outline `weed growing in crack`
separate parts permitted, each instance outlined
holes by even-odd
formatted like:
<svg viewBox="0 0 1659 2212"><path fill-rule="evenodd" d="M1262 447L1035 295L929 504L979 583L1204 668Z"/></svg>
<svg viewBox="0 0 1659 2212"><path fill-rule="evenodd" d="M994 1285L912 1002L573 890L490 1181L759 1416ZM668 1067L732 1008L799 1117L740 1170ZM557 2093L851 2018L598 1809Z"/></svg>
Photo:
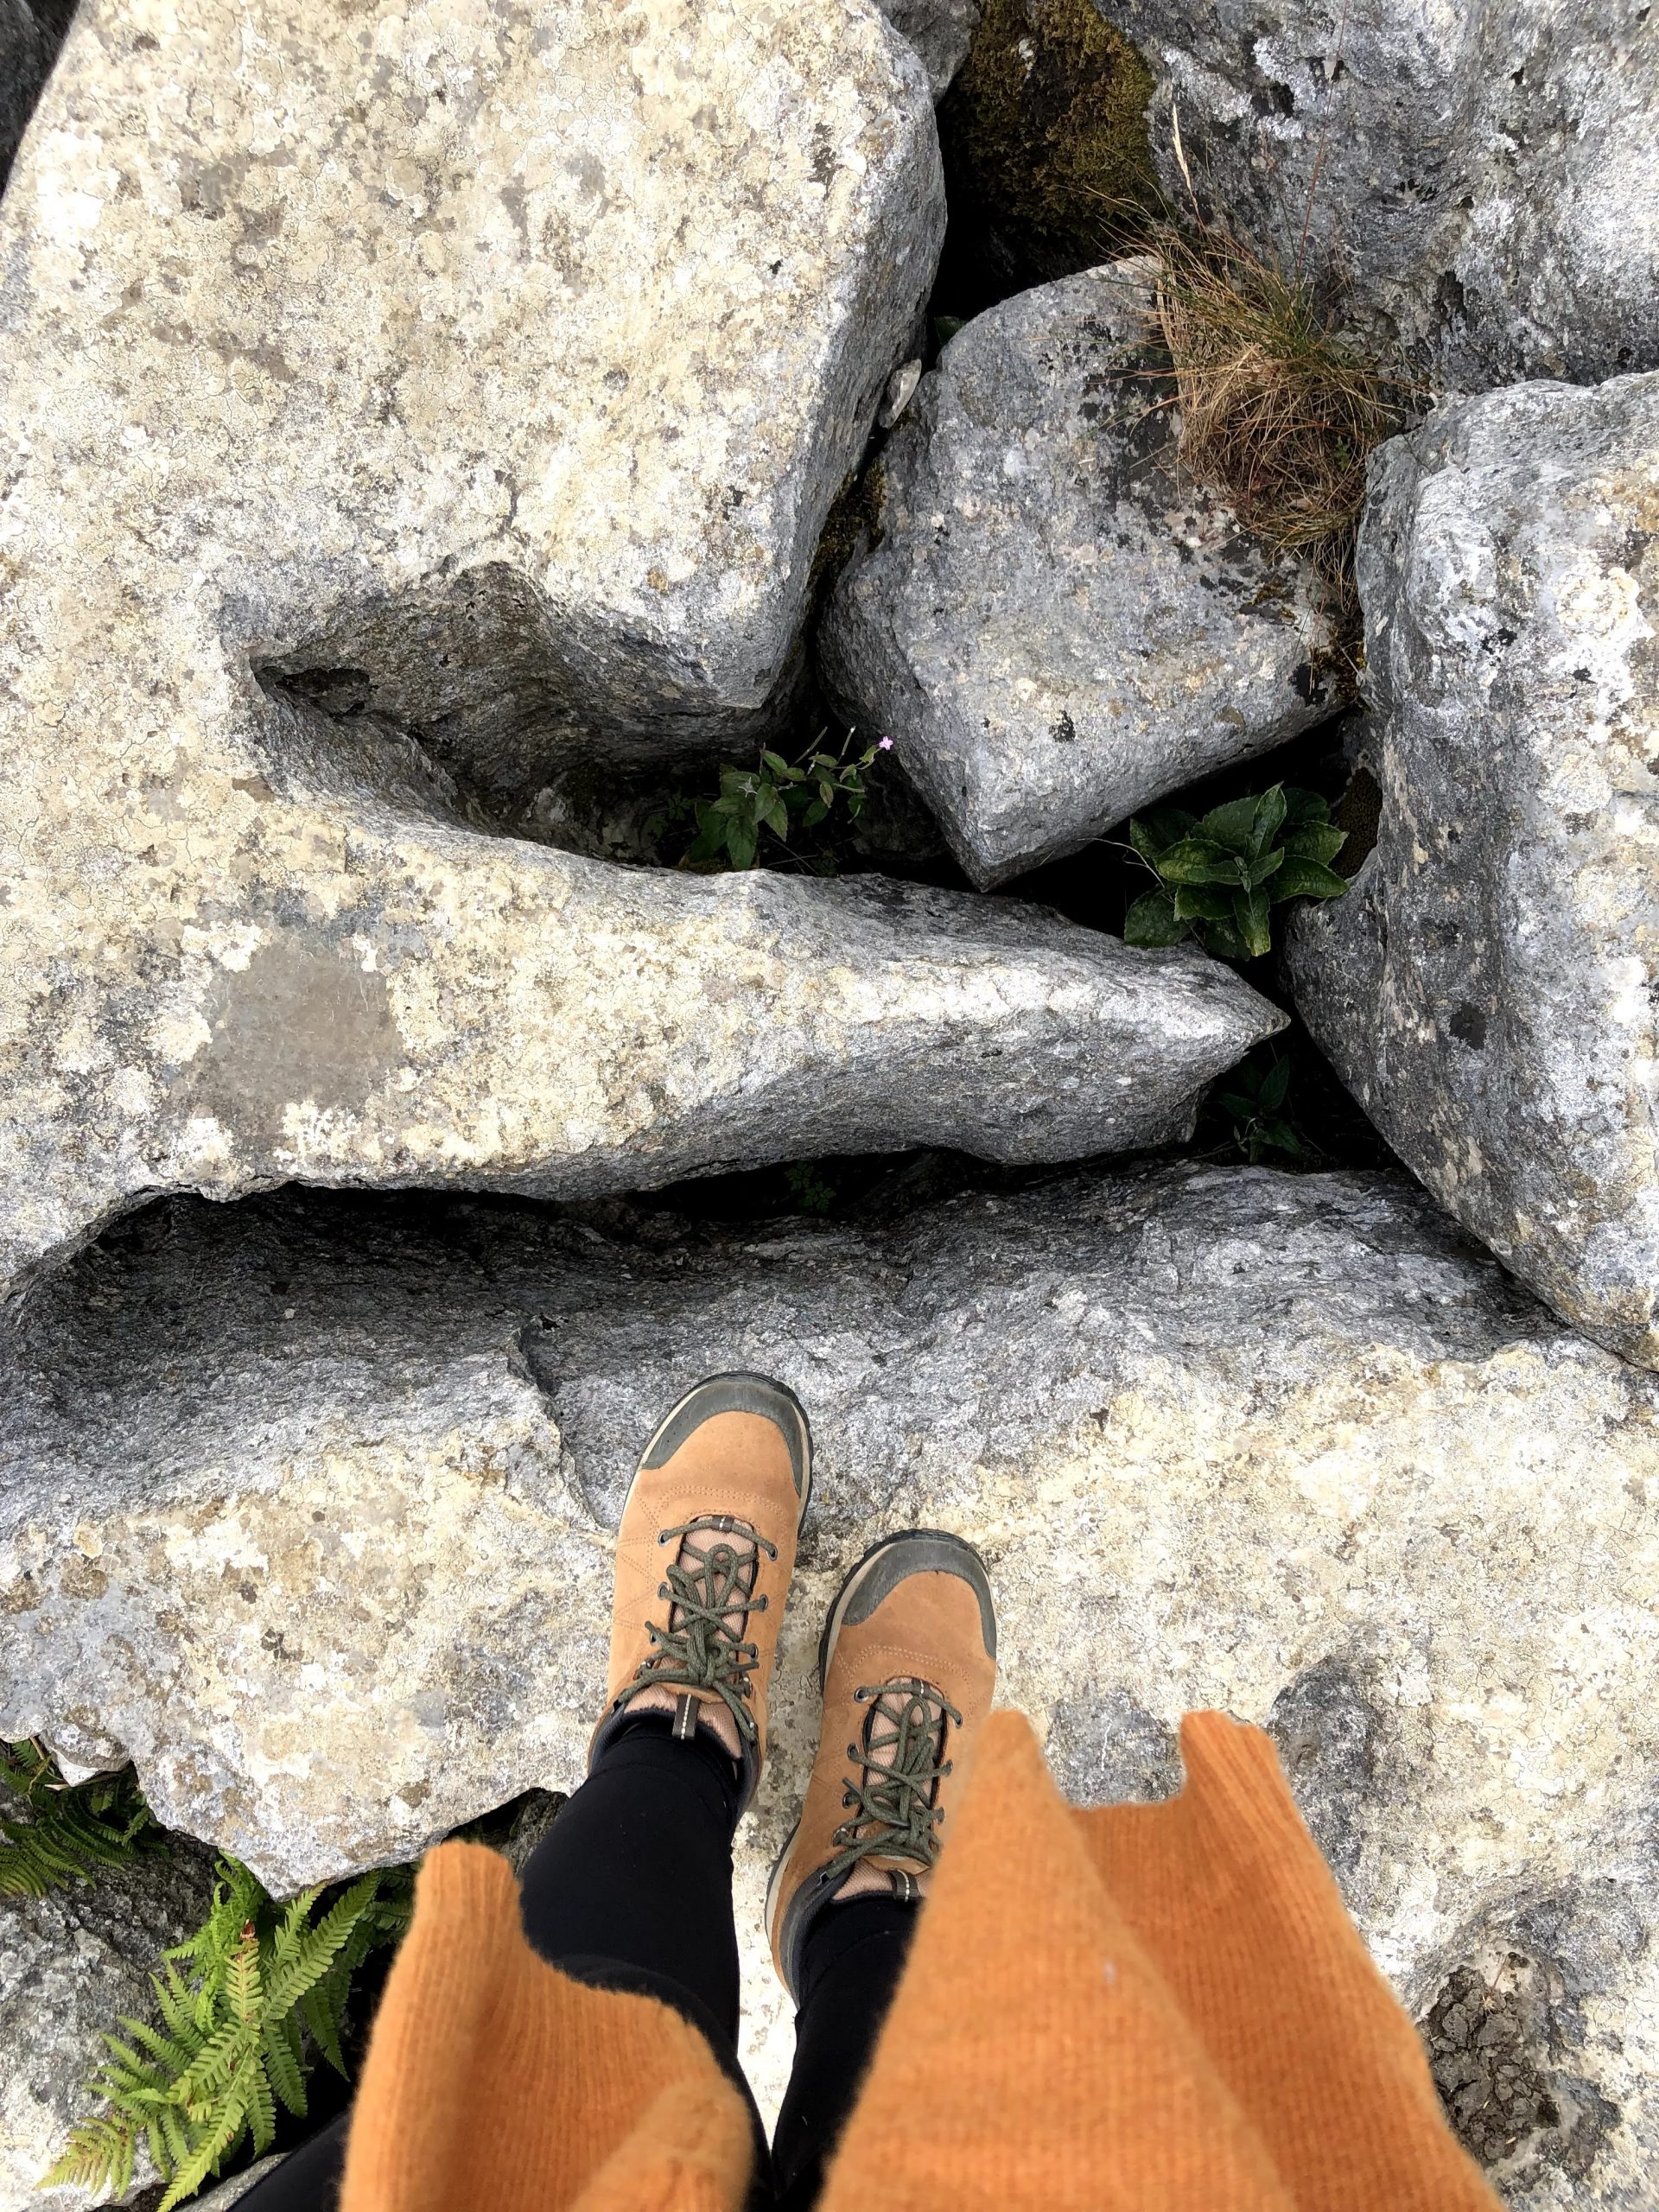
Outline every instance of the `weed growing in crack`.
<svg viewBox="0 0 1659 2212"><path fill-rule="evenodd" d="M1300 260L1289 268L1201 215L1175 122L1175 149L1190 195L1193 226L1185 230L1167 218L1154 229L1147 249L1155 264L1154 332L1167 356L1179 409L1179 456L1193 478L1225 497L1246 527L1274 550L1307 557L1331 591L1338 630L1351 638L1357 626L1351 561L1371 452L1418 412L1423 395L1405 373L1377 365L1342 328L1334 298L1307 276Z"/></svg>
<svg viewBox="0 0 1659 2212"><path fill-rule="evenodd" d="M408 1923L413 1882L408 1868L370 1874L347 1885L308 1889L283 1907L274 1904L250 1869L223 1858L208 1919L194 1935L163 1954L163 1970L152 1980L160 2024L124 2016L125 2037L105 2034L108 2060L89 2086L107 2109L79 2124L42 2186L67 2183L120 2196L129 2188L141 2145L167 2185L158 2212L166 2212L195 2193L251 2136L254 2157L262 2156L276 2139L277 2103L296 2117L307 2113L306 2075L318 2055L345 2076L342 2037L353 1977L372 1950L398 1940Z"/></svg>
<svg viewBox="0 0 1659 2212"><path fill-rule="evenodd" d="M721 771L718 795L711 800L672 800L645 825L645 835L655 842L690 811L696 831L678 865L706 873L723 869L746 871L758 865L764 836L777 839L785 860L812 874L836 874L836 858L827 842L804 843L839 811L850 822L861 814L867 794L865 778L880 753L891 748L892 740L881 737L857 753L858 733L849 729L836 751L829 748L827 730L821 729L809 747L793 762L772 749L763 750L754 768L728 767Z"/></svg>
<svg viewBox="0 0 1659 2212"><path fill-rule="evenodd" d="M1274 1057L1262 1065L1248 1060L1238 1065L1224 1081L1226 1087L1212 1094L1211 1105L1229 1120L1232 1145L1250 1166L1276 1158L1302 1163L1307 1160L1308 1148L1298 1131L1289 1101L1293 1064L1288 1057Z"/></svg>
<svg viewBox="0 0 1659 2212"><path fill-rule="evenodd" d="M1231 961L1262 957L1272 949L1270 908L1294 897L1327 899L1344 895L1350 885L1330 866L1347 840L1344 832L1331 824L1327 803L1318 793L1275 784L1262 794L1237 798L1198 818L1179 808L1160 808L1131 821L1128 835L1135 851L1160 882L1132 903L1124 919L1124 941L1142 947L1168 946L1193 935L1211 952Z"/></svg>

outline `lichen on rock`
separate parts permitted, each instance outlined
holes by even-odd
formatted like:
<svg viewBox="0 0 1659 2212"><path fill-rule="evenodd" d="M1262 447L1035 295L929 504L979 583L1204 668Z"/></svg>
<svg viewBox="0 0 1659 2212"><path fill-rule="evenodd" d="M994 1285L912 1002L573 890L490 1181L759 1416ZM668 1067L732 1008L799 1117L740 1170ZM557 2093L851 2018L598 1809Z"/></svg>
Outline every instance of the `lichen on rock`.
<svg viewBox="0 0 1659 2212"><path fill-rule="evenodd" d="M0 1606L13 1627L0 1726L41 1726L82 1761L131 1751L162 1814L239 1852L276 1887L397 1857L530 1784L576 1781L602 1680L613 1529L642 1437L690 1379L728 1366L772 1370L800 1391L816 1424L819 1472L772 1704L772 1760L739 1850L738 1925L752 1931L748 2056L762 2099L774 2101L790 2057L790 2022L757 1950L765 1873L793 1815L817 1732L814 1656L823 1612L851 1558L895 1526L945 1525L976 1541L989 1562L1002 1628L1002 1694L1052 1733L1057 1768L1082 1796L1164 1795L1173 1783L1170 1732L1186 1708L1214 1705L1271 1726L1362 1929L1408 2003L1421 2011L1514 1900L1621 1885L1649 1914L1659 1886L1650 1827L1659 1582L1648 1504L1659 1494L1659 1382L1571 1333L1518 1289L1400 1177L1289 1175L1174 1165L962 1197L906 1217L724 1230L618 1205L575 1216L491 1199L425 1202L291 1191L220 1208L183 1200L135 1218L24 1302L0 1375ZM1565 2069L1618 2108L1595 2171L1626 2172L1654 2126L1652 2087L1609 2037L1651 2035L1650 1951L1618 1945L1582 1965L1599 2024Z"/></svg>
<svg viewBox="0 0 1659 2212"><path fill-rule="evenodd" d="M1654 764L1659 746L1659 373L1587 388L1535 382L1448 404L1376 455L1357 557L1373 720L1366 741L1381 796L1376 843L1346 899L1300 912L1287 939L1287 979L1310 1032L1389 1143L1452 1212L1573 1325L1642 1363L1659 1366L1659 1147L1654 1122L1659 884Z"/></svg>

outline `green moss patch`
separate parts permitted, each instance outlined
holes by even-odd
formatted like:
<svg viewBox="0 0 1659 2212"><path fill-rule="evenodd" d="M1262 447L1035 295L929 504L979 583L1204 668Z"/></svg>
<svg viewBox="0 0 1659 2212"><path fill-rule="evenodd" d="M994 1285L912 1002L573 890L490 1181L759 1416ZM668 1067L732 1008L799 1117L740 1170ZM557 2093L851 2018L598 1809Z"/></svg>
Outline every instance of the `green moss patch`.
<svg viewBox="0 0 1659 2212"><path fill-rule="evenodd" d="M1151 73L1134 47L1085 0L987 0L967 60L939 111L954 228L977 217L986 229L985 250L1013 283L1045 280L1099 264L1133 245L1158 199L1144 117L1153 86Z"/></svg>

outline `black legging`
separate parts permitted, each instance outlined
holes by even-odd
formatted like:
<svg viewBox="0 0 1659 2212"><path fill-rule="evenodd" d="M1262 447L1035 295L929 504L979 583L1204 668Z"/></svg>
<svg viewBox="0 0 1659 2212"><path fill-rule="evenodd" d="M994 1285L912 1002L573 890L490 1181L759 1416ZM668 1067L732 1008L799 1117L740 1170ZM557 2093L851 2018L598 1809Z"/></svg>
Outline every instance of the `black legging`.
<svg viewBox="0 0 1659 2212"><path fill-rule="evenodd" d="M727 2075L742 2091L755 2124L757 2180L751 2203L799 2212L812 2205L903 1967L916 1907L874 1897L828 1908L803 1946L795 2063L767 2161L763 2133L738 2062L739 1965L731 1894L731 1841L738 1815L736 1768L704 1731L685 1744L672 1738L669 1716L648 1714L619 1732L526 1865L520 1891L525 1935L539 1954L575 1979L600 1986L636 1990L664 1999L702 2030ZM333 2212L338 2193L348 2116L345 2115L291 2154L239 2201L247 2212Z"/></svg>

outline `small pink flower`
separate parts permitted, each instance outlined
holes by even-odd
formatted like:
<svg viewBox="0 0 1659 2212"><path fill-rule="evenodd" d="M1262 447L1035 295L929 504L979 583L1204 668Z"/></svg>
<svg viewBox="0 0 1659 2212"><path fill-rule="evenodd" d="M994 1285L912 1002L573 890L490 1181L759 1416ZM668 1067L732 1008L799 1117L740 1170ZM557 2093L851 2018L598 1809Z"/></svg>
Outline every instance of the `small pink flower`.
<svg viewBox="0 0 1659 2212"><path fill-rule="evenodd" d="M880 751L893 750L893 741L890 736L883 736L878 741L876 750Z"/></svg>

